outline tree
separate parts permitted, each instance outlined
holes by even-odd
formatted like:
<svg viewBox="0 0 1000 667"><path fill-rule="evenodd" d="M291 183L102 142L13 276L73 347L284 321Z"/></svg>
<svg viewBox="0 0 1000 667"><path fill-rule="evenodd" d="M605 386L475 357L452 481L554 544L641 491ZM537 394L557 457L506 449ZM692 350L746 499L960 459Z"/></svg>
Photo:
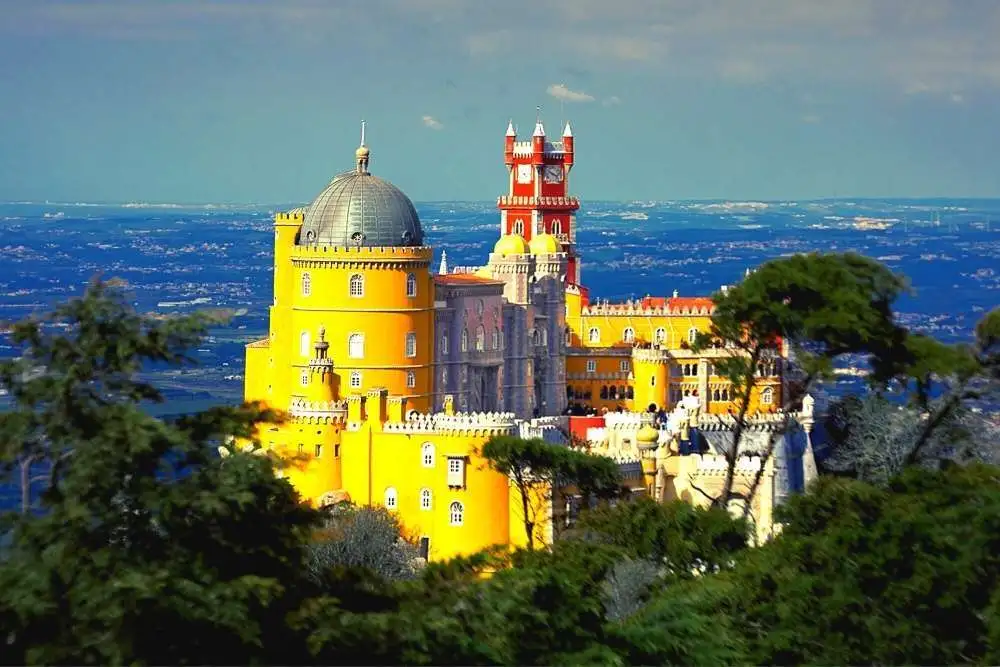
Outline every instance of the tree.
<svg viewBox="0 0 1000 667"><path fill-rule="evenodd" d="M592 455L539 439L525 439L509 436L494 437L484 445L481 453L493 469L508 476L514 484L520 501L528 549L533 549L540 520L545 513L549 513L554 524L558 512L555 507L560 490L573 486L583 498L606 498L617 494L621 489L618 465L607 457Z"/></svg>
<svg viewBox="0 0 1000 667"><path fill-rule="evenodd" d="M346 503L341 503L326 510L327 516L322 527L310 548L310 572L320 581L324 573L332 567L365 567L388 580L413 578L418 572L419 550L402 536L402 527L396 516L382 507L356 507Z"/></svg>
<svg viewBox="0 0 1000 667"><path fill-rule="evenodd" d="M868 354L877 381L885 381L898 371L907 331L894 322L892 305L907 287L904 280L876 261L852 253L838 254L810 253L769 261L738 285L716 295L710 333L700 335L694 347L699 350L720 349L720 356L712 360L719 374L729 379L738 409L733 420L732 443L725 452L727 470L721 494L717 497L708 496L714 504L726 507L737 496L733 490L738 460L760 368L780 363L780 346L787 346L798 372L794 375L785 369L785 389L782 393L783 424L772 433L763 451L757 453L765 463L771 456L779 437L788 429L792 412L817 381L831 375L834 359L848 353ZM766 469L761 465L753 480L743 506L745 516L750 512L752 501Z"/></svg>
<svg viewBox="0 0 1000 667"><path fill-rule="evenodd" d="M242 664L296 659L284 617L305 593L306 541L319 516L303 504L287 482L274 477L274 460L227 445L231 438L252 439L257 422L277 416L256 406L212 409L168 422L144 413L143 404L164 400L159 391L139 376L146 368L190 362L185 351L203 336L210 319L201 315L157 319L134 312L120 286L94 281L82 296L56 308L51 315L14 324L11 336L21 356L0 362L0 385L9 391L14 409L0 415L0 456L7 483L24 457L44 457L50 470L35 513L6 513L3 556L0 562L0 618L4 620L6 659L23 663L107 663ZM223 459L217 453L221 445L231 454Z"/></svg>

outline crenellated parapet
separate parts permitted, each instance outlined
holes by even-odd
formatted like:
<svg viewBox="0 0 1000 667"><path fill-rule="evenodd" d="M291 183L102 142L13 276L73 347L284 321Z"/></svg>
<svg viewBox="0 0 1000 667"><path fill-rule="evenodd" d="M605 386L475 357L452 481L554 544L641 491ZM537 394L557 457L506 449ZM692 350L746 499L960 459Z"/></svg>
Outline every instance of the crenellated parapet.
<svg viewBox="0 0 1000 667"><path fill-rule="evenodd" d="M469 437L489 437L514 434L517 424L515 413L505 412L460 413L450 414L441 413L411 413L403 422L386 422L383 426L383 431L391 433L408 433L462 435Z"/></svg>
<svg viewBox="0 0 1000 667"><path fill-rule="evenodd" d="M655 347L648 348L634 347L632 350L632 357L634 362L654 364L668 364L673 360L669 350Z"/></svg>
<svg viewBox="0 0 1000 667"><path fill-rule="evenodd" d="M303 399L294 399L290 402L288 413L292 423L311 424L326 424L343 423L347 415L348 406L346 401L307 401Z"/></svg>
<svg viewBox="0 0 1000 667"><path fill-rule="evenodd" d="M623 303L597 302L583 308L581 313L585 316L630 317L685 316L711 316L715 308L706 304L687 305L666 305L649 306L640 301L630 301Z"/></svg>
<svg viewBox="0 0 1000 667"><path fill-rule="evenodd" d="M301 225L305 219L304 210L300 209L297 209L292 211L276 213L274 219L276 224L287 225Z"/></svg>
<svg viewBox="0 0 1000 667"><path fill-rule="evenodd" d="M307 245L295 245L291 250L291 261L294 266L305 268L353 268L362 267L392 270L417 267L430 266L433 252L431 246L408 246L404 247Z"/></svg>
<svg viewBox="0 0 1000 667"><path fill-rule="evenodd" d="M694 468L691 472L701 477L725 477L728 470L728 462L725 456L710 454L708 455L692 455L689 460L694 462ZM737 476L749 477L756 474L762 467L763 461L760 456L741 456L736 459L735 471Z"/></svg>

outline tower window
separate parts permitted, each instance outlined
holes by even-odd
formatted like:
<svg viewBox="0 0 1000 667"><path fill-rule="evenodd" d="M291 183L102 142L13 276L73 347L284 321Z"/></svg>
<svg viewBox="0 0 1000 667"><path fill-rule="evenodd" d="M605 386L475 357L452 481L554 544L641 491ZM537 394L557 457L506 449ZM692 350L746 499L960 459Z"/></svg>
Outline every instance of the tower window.
<svg viewBox="0 0 1000 667"><path fill-rule="evenodd" d="M359 298L364 296L364 277L360 274L352 274L349 280L349 292L351 297Z"/></svg>
<svg viewBox="0 0 1000 667"><path fill-rule="evenodd" d="M492 346L491 349L500 349L500 333L499 329L495 328L492 333L492 338L491 342Z"/></svg>
<svg viewBox="0 0 1000 667"><path fill-rule="evenodd" d="M430 489L425 488L420 491L420 506L422 510L430 510L432 507L432 493Z"/></svg>
<svg viewBox="0 0 1000 667"><path fill-rule="evenodd" d="M449 338L447 333L443 333L440 339L440 350L442 354L447 354L449 350Z"/></svg>
<svg viewBox="0 0 1000 667"><path fill-rule="evenodd" d="M309 382L309 374L307 370L302 370L300 376L300 384L303 386L308 386Z"/></svg>
<svg viewBox="0 0 1000 667"><path fill-rule="evenodd" d="M353 371L350 375L349 386L354 389L360 388L362 383L361 373L357 371Z"/></svg>
<svg viewBox="0 0 1000 667"><path fill-rule="evenodd" d="M320 458L322 456L322 452L323 448L322 444L316 444L315 447L314 454L316 458Z"/></svg>
<svg viewBox="0 0 1000 667"><path fill-rule="evenodd" d="M303 296L310 296L311 292L311 278L310 273L304 272L301 277L301 292Z"/></svg>
<svg viewBox="0 0 1000 667"><path fill-rule="evenodd" d="M429 442L427 442L422 445L421 451L422 459L422 465L427 468L433 468L435 463L435 448L433 444Z"/></svg>
<svg viewBox="0 0 1000 667"><path fill-rule="evenodd" d="M406 295L411 298L416 297L417 293L417 281L416 277L413 273L407 274L406 283Z"/></svg>
<svg viewBox="0 0 1000 667"><path fill-rule="evenodd" d="M449 487L465 487L465 459L457 457L448 457L447 482Z"/></svg>
<svg viewBox="0 0 1000 667"><path fill-rule="evenodd" d="M761 395L761 401L760 401L762 405L771 405L773 401L773 390L769 387L767 387L762 390Z"/></svg>
<svg viewBox="0 0 1000 667"><path fill-rule="evenodd" d="M562 233L562 225L561 220L557 219L552 221L551 227L552 229L552 234L557 235Z"/></svg>
<svg viewBox="0 0 1000 667"><path fill-rule="evenodd" d="M620 363L620 371L624 373L626 373L630 371L630 361L628 360L622 360Z"/></svg>
<svg viewBox="0 0 1000 667"><path fill-rule="evenodd" d="M396 509L398 504L398 498L396 489L394 487L390 487L385 490L384 503L386 508L392 510Z"/></svg>
<svg viewBox="0 0 1000 667"><path fill-rule="evenodd" d="M442 368L441 375L441 381L442 387L446 387L448 383L448 368Z"/></svg>
<svg viewBox="0 0 1000 667"><path fill-rule="evenodd" d="M459 526L463 525L464 519L464 508L462 503L458 501L454 501L450 505L449 511L450 525L455 526Z"/></svg>
<svg viewBox="0 0 1000 667"><path fill-rule="evenodd" d="M665 329L661 327L656 329L654 335L654 342L660 344L664 343L666 339L666 333Z"/></svg>
<svg viewBox="0 0 1000 667"><path fill-rule="evenodd" d="M468 333L467 329L463 329L461 336L461 351L464 352L468 351Z"/></svg>
<svg viewBox="0 0 1000 667"><path fill-rule="evenodd" d="M522 219L517 219L513 224L512 229L512 233L514 234L523 236L524 232L524 223Z"/></svg>
<svg viewBox="0 0 1000 667"><path fill-rule="evenodd" d="M310 353L310 337L308 331L302 331L300 334L300 355L304 357L308 357Z"/></svg>
<svg viewBox="0 0 1000 667"><path fill-rule="evenodd" d="M588 339L589 343L600 343L600 330L596 327L590 327L588 334Z"/></svg>
<svg viewBox="0 0 1000 667"><path fill-rule="evenodd" d="M417 353L417 340L415 332L407 332L405 339L405 353L407 357L415 357Z"/></svg>
<svg viewBox="0 0 1000 667"><path fill-rule="evenodd" d="M364 335L361 333L354 333L349 336L348 344L349 350L349 357L352 358L360 359L364 358Z"/></svg>
<svg viewBox="0 0 1000 667"><path fill-rule="evenodd" d="M568 326L565 330L565 344L568 346L572 345L572 331Z"/></svg>
<svg viewBox="0 0 1000 667"><path fill-rule="evenodd" d="M635 330L631 327L627 327L623 332L623 341L627 343L632 343L635 339Z"/></svg>
<svg viewBox="0 0 1000 667"><path fill-rule="evenodd" d="M477 327L476 334L476 351L483 351L485 348L485 332L484 327L480 325Z"/></svg>
<svg viewBox="0 0 1000 667"><path fill-rule="evenodd" d="M655 376L651 376L650 379L650 386L655 386L656 384L656 378Z"/></svg>
<svg viewBox="0 0 1000 667"><path fill-rule="evenodd" d="M698 334L698 328L693 327L688 330L688 342L692 344L696 342Z"/></svg>
<svg viewBox="0 0 1000 667"><path fill-rule="evenodd" d="M597 368L597 362L593 359L589 359L586 363L586 369L588 373L592 373L596 372Z"/></svg>
<svg viewBox="0 0 1000 667"><path fill-rule="evenodd" d="M408 388L415 388L416 384L416 379L415 372L411 371L407 371L406 382Z"/></svg>

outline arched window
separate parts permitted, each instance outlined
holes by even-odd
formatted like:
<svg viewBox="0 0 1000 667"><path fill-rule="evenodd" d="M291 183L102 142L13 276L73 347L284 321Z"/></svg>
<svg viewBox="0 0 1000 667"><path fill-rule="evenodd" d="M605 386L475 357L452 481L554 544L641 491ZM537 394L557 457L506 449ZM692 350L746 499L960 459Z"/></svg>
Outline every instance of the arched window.
<svg viewBox="0 0 1000 667"><path fill-rule="evenodd" d="M440 341L440 349L443 354L447 354L449 350L449 338L446 332L442 334Z"/></svg>
<svg viewBox="0 0 1000 667"><path fill-rule="evenodd" d="M417 353L417 340L415 332L407 332L405 339L405 353L407 357L415 357Z"/></svg>
<svg viewBox="0 0 1000 667"><path fill-rule="evenodd" d="M420 493L420 504L421 510L428 510L432 509L432 494L431 489L423 488Z"/></svg>
<svg viewBox="0 0 1000 667"><path fill-rule="evenodd" d="M455 526L459 526L463 525L464 519L464 508L462 503L458 501L454 501L450 505L449 511L450 525Z"/></svg>
<svg viewBox="0 0 1000 667"><path fill-rule="evenodd" d="M416 376L414 371L407 371L406 379L406 383L408 388L415 388L416 384Z"/></svg>
<svg viewBox="0 0 1000 667"><path fill-rule="evenodd" d="M635 332L632 327L628 327L624 329L622 338L624 342L629 343L633 343L635 339Z"/></svg>
<svg viewBox="0 0 1000 667"><path fill-rule="evenodd" d="M512 229L512 233L514 234L523 236L524 232L524 223L522 219L517 219L513 224Z"/></svg>
<svg viewBox="0 0 1000 667"><path fill-rule="evenodd" d="M541 345L541 336L540 332L537 328L532 330L532 343L535 347Z"/></svg>
<svg viewBox="0 0 1000 667"><path fill-rule="evenodd" d="M349 336L349 357L359 359L364 358L364 335L361 333L354 333Z"/></svg>
<svg viewBox="0 0 1000 667"><path fill-rule="evenodd" d="M608 399L608 387L606 386L601 386L599 395L601 400L602 399Z"/></svg>
<svg viewBox="0 0 1000 667"><path fill-rule="evenodd" d="M417 293L417 280L415 274L411 273L407 275L406 282L406 295L411 298L416 297Z"/></svg>
<svg viewBox="0 0 1000 667"><path fill-rule="evenodd" d="M303 386L308 386L309 382L309 374L307 370L302 370L300 377L300 384Z"/></svg>
<svg viewBox="0 0 1000 667"><path fill-rule="evenodd" d="M433 468L435 464L435 448L433 444L428 441L421 446L422 465L427 468Z"/></svg>
<svg viewBox="0 0 1000 667"><path fill-rule="evenodd" d="M568 347L572 345L572 333L571 328L567 327L564 332L565 336L565 343Z"/></svg>
<svg viewBox="0 0 1000 667"><path fill-rule="evenodd" d="M308 331L302 331L300 334L300 355L304 357L308 357L310 353L310 337Z"/></svg>
<svg viewBox="0 0 1000 667"><path fill-rule="evenodd" d="M485 348L485 330L483 326L479 325L476 330L476 340L475 342L477 351L483 351Z"/></svg>
<svg viewBox="0 0 1000 667"><path fill-rule="evenodd" d="M364 296L364 277L360 274L351 274L349 281L349 292L351 297L359 298Z"/></svg>
<svg viewBox="0 0 1000 667"><path fill-rule="evenodd" d="M650 377L650 386L655 386L656 384L656 376L654 375Z"/></svg>
<svg viewBox="0 0 1000 667"><path fill-rule="evenodd" d="M631 385L626 388L626 395L627 399L631 400L634 399L634 389Z"/></svg>
<svg viewBox="0 0 1000 667"><path fill-rule="evenodd" d="M696 342L698 334L698 328L693 327L688 330L688 342L692 344Z"/></svg>
<svg viewBox="0 0 1000 667"><path fill-rule="evenodd" d="M600 343L600 330L596 327L590 327L588 334L588 341L591 343Z"/></svg>
<svg viewBox="0 0 1000 667"><path fill-rule="evenodd" d="M468 333L467 329L463 329L461 336L461 351L464 352L468 351Z"/></svg>
<svg viewBox="0 0 1000 667"><path fill-rule="evenodd" d="M311 277L309 272L304 272L301 277L301 292L303 296L310 296L311 292Z"/></svg>
<svg viewBox="0 0 1000 667"><path fill-rule="evenodd" d="M350 375L350 386L352 389L356 389L360 388L362 384L362 380L361 373L357 371L353 371Z"/></svg>
<svg viewBox="0 0 1000 667"><path fill-rule="evenodd" d="M448 383L448 368L442 368L441 375L441 381L442 387L446 387Z"/></svg>
<svg viewBox="0 0 1000 667"><path fill-rule="evenodd" d="M495 328L492 333L492 339L491 341L492 347L490 348L496 350L500 349L500 333L499 329Z"/></svg>
<svg viewBox="0 0 1000 667"><path fill-rule="evenodd" d="M386 508L392 510L396 509L398 504L398 498L396 489L394 487L390 487L385 490L384 503Z"/></svg>
<svg viewBox="0 0 1000 667"><path fill-rule="evenodd" d="M660 327L655 330L654 335L654 342L658 344L663 344L666 340L666 332L664 328Z"/></svg>
<svg viewBox="0 0 1000 667"><path fill-rule="evenodd" d="M560 219L552 220L552 229L551 234L557 235L562 233L562 223Z"/></svg>
<svg viewBox="0 0 1000 667"><path fill-rule="evenodd" d="M773 390L769 387L765 387L761 393L761 405L771 405L773 401Z"/></svg>

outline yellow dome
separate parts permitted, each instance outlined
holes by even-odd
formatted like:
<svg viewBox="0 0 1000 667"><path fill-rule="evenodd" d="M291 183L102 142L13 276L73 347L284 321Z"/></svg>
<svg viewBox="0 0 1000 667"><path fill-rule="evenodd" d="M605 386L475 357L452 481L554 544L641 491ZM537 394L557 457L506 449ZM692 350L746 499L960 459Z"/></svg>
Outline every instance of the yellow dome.
<svg viewBox="0 0 1000 667"><path fill-rule="evenodd" d="M370 153L369 147L363 145L356 149L356 158L368 157Z"/></svg>
<svg viewBox="0 0 1000 667"><path fill-rule="evenodd" d="M636 437L638 443L656 443L659 438L659 431L650 424L644 424L639 430Z"/></svg>
<svg viewBox="0 0 1000 667"><path fill-rule="evenodd" d="M494 247L494 253L504 256L527 254L529 251L528 245L522 236L515 234L503 235L497 242Z"/></svg>
<svg viewBox="0 0 1000 667"><path fill-rule="evenodd" d="M534 237L530 243L530 250L531 254L555 254L562 251L560 243L554 235L542 233Z"/></svg>

